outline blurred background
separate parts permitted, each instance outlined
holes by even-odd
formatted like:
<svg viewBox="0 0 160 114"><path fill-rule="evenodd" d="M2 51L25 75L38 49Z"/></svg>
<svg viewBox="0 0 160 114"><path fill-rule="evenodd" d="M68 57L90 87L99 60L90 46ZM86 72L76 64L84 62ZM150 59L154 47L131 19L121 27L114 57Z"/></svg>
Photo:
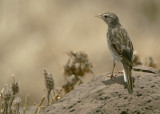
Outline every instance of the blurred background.
<svg viewBox="0 0 160 114"><path fill-rule="evenodd" d="M54 75L56 86L61 87L65 82L63 74L63 67L66 63L68 59L66 52L71 50L76 51L82 51L88 54L89 59L93 66L94 75L90 74L86 76L85 82L91 79L95 76L106 72L110 72L112 68L112 60L109 52L107 46L106 38L107 26L102 20L95 17L96 14L100 14L106 12L113 12L118 15L121 23L127 30L134 45L134 48L142 60L149 56L153 57L154 61L160 64L160 50L159 52L160 34L160 0L136 0L132 1L124 0L74 0L0 0L0 90L4 87L6 83L10 83L12 79L11 75L14 74L16 79L20 84L20 91L19 96L23 98L28 94L30 103L39 102L40 98L44 95L44 90L45 86L44 82L43 69L45 68ZM121 65L119 62L116 71L121 70Z"/></svg>

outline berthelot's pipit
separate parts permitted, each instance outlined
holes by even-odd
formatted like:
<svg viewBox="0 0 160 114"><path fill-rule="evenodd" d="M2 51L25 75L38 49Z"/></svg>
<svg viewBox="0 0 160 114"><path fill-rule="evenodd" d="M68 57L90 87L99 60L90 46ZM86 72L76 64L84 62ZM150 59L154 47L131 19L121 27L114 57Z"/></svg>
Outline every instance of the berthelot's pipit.
<svg viewBox="0 0 160 114"><path fill-rule="evenodd" d="M130 93L134 92L133 91L133 80L131 75L133 74L131 72L133 64L132 62L133 60L133 46L128 34L124 27L120 24L119 19L117 15L113 13L108 12L97 16L98 17L104 20L104 21L108 26L107 39L108 47L111 53L113 60L113 67L111 75L111 79L112 78L114 77L113 73L116 65L115 62L115 60L117 60L121 62L123 66L124 70L124 81L126 82L128 91Z"/></svg>

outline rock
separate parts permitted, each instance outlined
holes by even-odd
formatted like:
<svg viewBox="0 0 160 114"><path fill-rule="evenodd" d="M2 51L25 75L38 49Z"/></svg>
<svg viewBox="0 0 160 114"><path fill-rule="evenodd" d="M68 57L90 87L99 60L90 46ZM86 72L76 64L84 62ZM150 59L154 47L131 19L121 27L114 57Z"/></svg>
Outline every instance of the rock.
<svg viewBox="0 0 160 114"><path fill-rule="evenodd" d="M77 88L69 93L61 99L54 104L50 106L45 110L40 113L43 114L87 114L95 114L99 113L104 114L126 114L131 113L138 114L145 113L149 114L153 113L157 114L160 113L160 71L156 69L148 67L142 66L137 66L133 68L132 74L135 80L134 86L134 92L131 94L128 93L127 89L124 88L123 75L119 75L113 80L109 78L104 75L100 75L96 77L92 80L86 84L82 84Z"/></svg>

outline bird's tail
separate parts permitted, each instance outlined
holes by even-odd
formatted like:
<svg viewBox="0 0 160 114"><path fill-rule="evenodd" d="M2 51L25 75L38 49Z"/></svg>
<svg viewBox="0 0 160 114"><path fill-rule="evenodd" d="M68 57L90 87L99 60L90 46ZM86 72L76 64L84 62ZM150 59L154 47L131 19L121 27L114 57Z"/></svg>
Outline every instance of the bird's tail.
<svg viewBox="0 0 160 114"><path fill-rule="evenodd" d="M128 91L130 94L133 93L133 85L132 72L131 74L132 67L129 65L125 63L123 63L124 71L124 80L127 84L127 87Z"/></svg>

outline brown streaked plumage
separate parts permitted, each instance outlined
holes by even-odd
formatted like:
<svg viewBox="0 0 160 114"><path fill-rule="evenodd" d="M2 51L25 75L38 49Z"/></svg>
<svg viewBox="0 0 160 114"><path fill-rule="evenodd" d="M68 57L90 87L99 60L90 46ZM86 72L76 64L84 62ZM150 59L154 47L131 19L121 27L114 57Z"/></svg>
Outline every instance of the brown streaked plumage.
<svg viewBox="0 0 160 114"><path fill-rule="evenodd" d="M121 62L123 66L124 70L124 80L127 84L127 88L129 93L132 93L133 91L133 81L131 72L133 64L133 46L128 34L124 27L120 24L119 20L117 15L113 13L108 12L103 14L96 16L102 18L104 21L108 26L107 39L108 47L112 55L113 61L113 69L111 74L111 78L115 77L113 75L113 74L115 66L115 60L117 60Z"/></svg>

